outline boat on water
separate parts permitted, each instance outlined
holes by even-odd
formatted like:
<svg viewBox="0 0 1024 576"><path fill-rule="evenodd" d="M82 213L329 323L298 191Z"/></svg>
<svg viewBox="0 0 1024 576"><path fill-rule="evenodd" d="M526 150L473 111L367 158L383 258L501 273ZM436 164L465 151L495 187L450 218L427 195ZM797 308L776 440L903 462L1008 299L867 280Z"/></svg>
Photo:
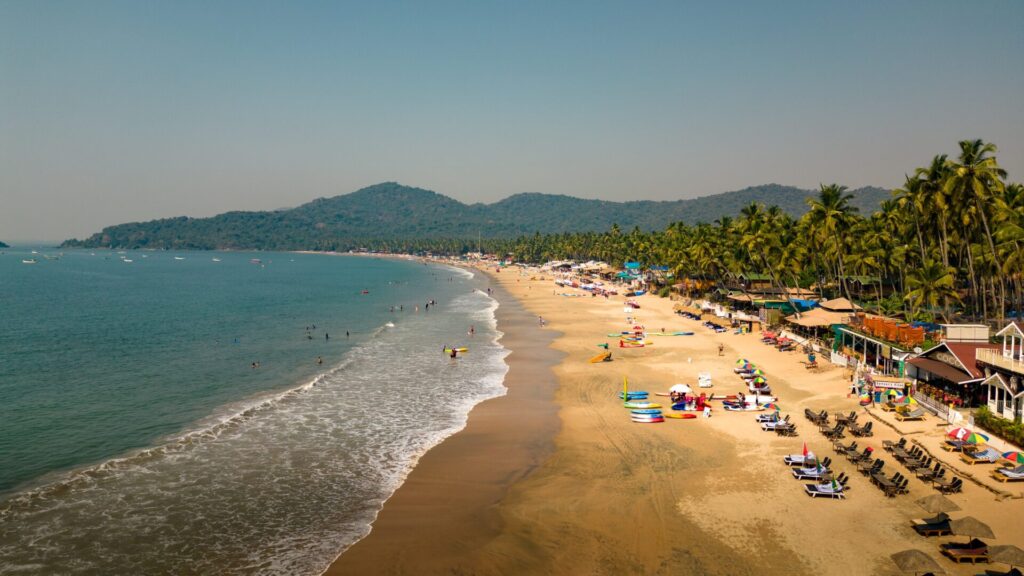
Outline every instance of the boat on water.
<svg viewBox="0 0 1024 576"><path fill-rule="evenodd" d="M37 260L35 258L31 258L29 259L23 259L22 262L24 264L36 264Z"/></svg>
<svg viewBox="0 0 1024 576"><path fill-rule="evenodd" d="M250 263L255 264L262 264L262 260L257 258L254 258L250 260Z"/></svg>
<svg viewBox="0 0 1024 576"><path fill-rule="evenodd" d="M132 259L124 258L122 258L122 261L126 263L132 263L133 261Z"/></svg>
<svg viewBox="0 0 1024 576"><path fill-rule="evenodd" d="M175 256L174 259L177 260L185 260L185 258L183 257Z"/></svg>
<svg viewBox="0 0 1024 576"><path fill-rule="evenodd" d="M221 262L221 259L217 258L212 258L212 261L215 262Z"/></svg>

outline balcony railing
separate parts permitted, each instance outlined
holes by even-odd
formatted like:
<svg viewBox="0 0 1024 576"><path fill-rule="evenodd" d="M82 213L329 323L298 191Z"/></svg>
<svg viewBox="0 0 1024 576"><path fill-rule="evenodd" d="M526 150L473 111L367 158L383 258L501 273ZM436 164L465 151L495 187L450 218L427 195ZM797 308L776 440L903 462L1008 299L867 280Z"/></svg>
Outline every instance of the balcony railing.
<svg viewBox="0 0 1024 576"><path fill-rule="evenodd" d="M976 360L992 366L997 367L1020 374L1024 374L1024 360L1017 358L1004 357L1000 349L976 349Z"/></svg>

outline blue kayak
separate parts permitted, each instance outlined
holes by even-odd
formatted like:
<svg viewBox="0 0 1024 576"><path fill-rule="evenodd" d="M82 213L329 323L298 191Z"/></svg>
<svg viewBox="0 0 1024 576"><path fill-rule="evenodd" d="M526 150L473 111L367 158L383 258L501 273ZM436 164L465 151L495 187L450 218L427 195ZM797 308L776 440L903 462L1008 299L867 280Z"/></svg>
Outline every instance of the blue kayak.
<svg viewBox="0 0 1024 576"><path fill-rule="evenodd" d="M659 409L635 409L630 412L635 415L661 415L662 411Z"/></svg>

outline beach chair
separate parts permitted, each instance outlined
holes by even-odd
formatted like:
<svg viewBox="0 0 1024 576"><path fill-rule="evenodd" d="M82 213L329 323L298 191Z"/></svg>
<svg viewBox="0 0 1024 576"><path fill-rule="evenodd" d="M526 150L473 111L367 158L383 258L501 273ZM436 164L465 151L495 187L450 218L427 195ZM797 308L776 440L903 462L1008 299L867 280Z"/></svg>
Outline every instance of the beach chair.
<svg viewBox="0 0 1024 576"><path fill-rule="evenodd" d="M841 475L842 481L837 478L834 487L832 482L828 482L820 484L806 484L804 487L805 493L814 498L823 497L833 499L841 499L845 498L845 493L848 489L847 483L847 479Z"/></svg>
<svg viewBox="0 0 1024 576"><path fill-rule="evenodd" d="M899 441L894 443L894 442L887 440L883 440L882 443L883 448L885 451L892 452L894 448L904 448L907 442L906 439L901 437Z"/></svg>
<svg viewBox="0 0 1024 576"><path fill-rule="evenodd" d="M919 479L925 482L933 482L945 478L946 470L941 464L937 462L934 468L930 470L919 470L916 475Z"/></svg>
<svg viewBox="0 0 1024 576"><path fill-rule="evenodd" d="M947 535L951 533L950 528L950 517L945 513L941 513L932 518L910 520L911 526L919 535L926 537Z"/></svg>
<svg viewBox="0 0 1024 576"><path fill-rule="evenodd" d="M797 425L790 423L789 424L778 426L774 430L777 435L785 437L794 437L798 436L797 429Z"/></svg>
<svg viewBox="0 0 1024 576"><path fill-rule="evenodd" d="M833 443L833 447L834 451L838 454L845 455L851 452L856 452L858 444L857 441L854 441L850 444L845 446L836 439Z"/></svg>
<svg viewBox="0 0 1024 576"><path fill-rule="evenodd" d="M852 463L857 464L864 461L869 461L872 456L873 452L872 448L870 446L866 446L862 452L849 451L846 455L848 460Z"/></svg>
<svg viewBox="0 0 1024 576"><path fill-rule="evenodd" d="M940 552L953 561L960 563L969 561L973 564L980 562L988 562L988 545L984 542L975 538L966 543L946 543L940 545Z"/></svg>
<svg viewBox="0 0 1024 576"><path fill-rule="evenodd" d="M934 459L931 457L924 457L923 459L913 460L904 462L904 466L911 472L913 473L920 469L931 469L934 463Z"/></svg>
<svg viewBox="0 0 1024 576"><path fill-rule="evenodd" d="M966 463L970 465L981 464L992 464L996 462L1001 458L1001 454L996 450L992 448L986 448L986 449L973 452L965 452L961 454L961 459Z"/></svg>
<svg viewBox="0 0 1024 576"><path fill-rule="evenodd" d="M884 468L885 462L880 458L873 461L868 460L862 461L857 463L857 469L866 476L870 477L879 472Z"/></svg>
<svg viewBox="0 0 1024 576"><path fill-rule="evenodd" d="M786 465L793 466L800 466L802 467L816 461L816 457L813 453L809 453L806 458L801 454L793 454L784 456L783 460Z"/></svg>
<svg viewBox="0 0 1024 576"><path fill-rule="evenodd" d="M1024 481L1024 464L1012 469L1004 468L998 469L992 472L992 477L1001 482L1009 482Z"/></svg>
<svg viewBox="0 0 1024 576"><path fill-rule="evenodd" d="M898 412L895 415L896 418L901 421L914 420L925 420L925 410L921 408L917 408L911 411L903 412L896 411Z"/></svg>
<svg viewBox="0 0 1024 576"><path fill-rule="evenodd" d="M822 433L828 438L833 439L840 439L845 437L844 435L845 425L841 424L837 424L834 428L828 430L824 430Z"/></svg>
<svg viewBox="0 0 1024 576"><path fill-rule="evenodd" d="M790 416L786 415L784 419L780 420L762 422L761 425L763 431L773 431L777 427L789 425Z"/></svg>
<svg viewBox="0 0 1024 576"><path fill-rule="evenodd" d="M837 423L851 424L857 421L858 416L855 411L850 411L848 415L844 415L840 413L837 413L835 419Z"/></svg>
<svg viewBox="0 0 1024 576"><path fill-rule="evenodd" d="M854 436L861 437L871 437L873 434L873 422L867 422L864 426L860 427L855 427L851 428L851 432Z"/></svg>
<svg viewBox="0 0 1024 576"><path fill-rule="evenodd" d="M779 421L779 417L777 412L773 412L769 414L760 414L755 417L755 421L758 423L766 423L777 422ZM786 420L788 420L788 416L787 414Z"/></svg>
<svg viewBox="0 0 1024 576"><path fill-rule="evenodd" d="M946 480L942 478L934 479L933 482L933 487L943 494L948 494L962 492L963 482L960 478L955 477L950 480Z"/></svg>

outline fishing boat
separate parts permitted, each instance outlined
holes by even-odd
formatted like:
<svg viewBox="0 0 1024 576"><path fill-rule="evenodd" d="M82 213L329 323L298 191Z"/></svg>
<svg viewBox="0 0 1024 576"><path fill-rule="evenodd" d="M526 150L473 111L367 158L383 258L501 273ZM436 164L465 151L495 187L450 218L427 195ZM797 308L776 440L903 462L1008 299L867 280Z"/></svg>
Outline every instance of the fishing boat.
<svg viewBox="0 0 1024 576"><path fill-rule="evenodd" d="M255 258L254 258L250 260L250 263L255 264L262 264L262 263L261 259Z"/></svg>
<svg viewBox="0 0 1024 576"><path fill-rule="evenodd" d="M22 262L24 264L36 264L37 260L33 258L28 258L30 259L23 259Z"/></svg>
<svg viewBox="0 0 1024 576"><path fill-rule="evenodd" d="M221 259L217 258L212 258L212 261L215 262L221 262Z"/></svg>
<svg viewBox="0 0 1024 576"><path fill-rule="evenodd" d="M174 259L177 260L185 260L185 258L183 257L175 256Z"/></svg>

